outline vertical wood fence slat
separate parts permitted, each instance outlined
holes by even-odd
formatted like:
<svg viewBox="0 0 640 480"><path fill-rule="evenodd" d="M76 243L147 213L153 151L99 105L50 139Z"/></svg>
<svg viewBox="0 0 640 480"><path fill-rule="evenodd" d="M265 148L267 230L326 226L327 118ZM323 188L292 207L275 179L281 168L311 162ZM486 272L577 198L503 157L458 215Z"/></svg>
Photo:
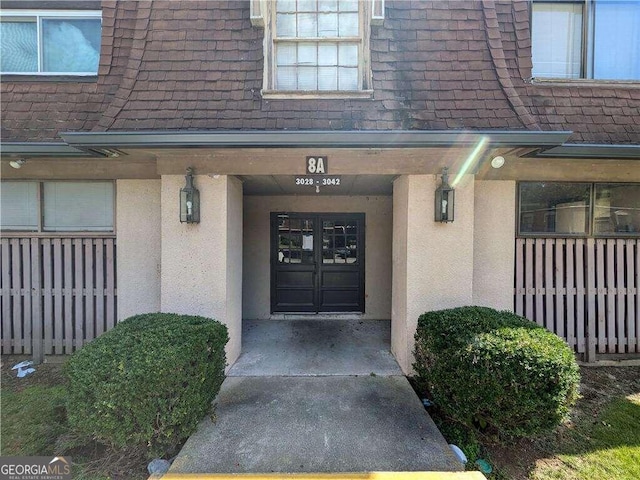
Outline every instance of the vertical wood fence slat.
<svg viewBox="0 0 640 480"><path fill-rule="evenodd" d="M606 287L604 290L606 297L606 303L607 307L606 311L607 323L607 353L614 353L617 339L616 333L615 310L615 272L614 268L615 260L615 254L614 249L615 245L614 241L607 240L605 241L606 249Z"/></svg>
<svg viewBox="0 0 640 480"><path fill-rule="evenodd" d="M85 330L84 325L84 294L83 271L83 258L82 239L75 239L74 242L75 267L74 286L75 312L75 348L78 349L82 347L84 342L84 334Z"/></svg>
<svg viewBox="0 0 640 480"><path fill-rule="evenodd" d="M636 242L635 251L635 321L636 343L636 352L640 352L640 240Z"/></svg>
<svg viewBox="0 0 640 480"><path fill-rule="evenodd" d="M520 239L516 239L515 264L515 312L519 315L524 315L524 272L525 264L523 258L523 254L524 242Z"/></svg>
<svg viewBox="0 0 640 480"><path fill-rule="evenodd" d="M10 259L10 245L8 239L0 239L0 245L1 249L0 256L2 299L2 343L3 353L8 354L13 353L12 347L11 318L10 290L11 282Z"/></svg>
<svg viewBox="0 0 640 480"><path fill-rule="evenodd" d="M525 282L526 300L526 319L535 320L533 307L534 297L534 281L533 270L534 266L533 259L534 240L527 238L525 245L526 249L525 252L526 270L525 268L526 276Z"/></svg>
<svg viewBox="0 0 640 480"><path fill-rule="evenodd" d="M116 320L116 311L115 307L116 297L116 284L115 243L113 239L106 239L106 254L106 304L107 320L106 328L110 329L114 327Z"/></svg>
<svg viewBox="0 0 640 480"><path fill-rule="evenodd" d="M553 282L554 274L554 267L553 263L554 257L553 253L555 240L553 239L546 239L543 252L544 252L544 259L539 259L540 263L544 263L544 284L539 286L544 290L545 310L545 318L544 325L549 331L554 331L554 286Z"/></svg>
<svg viewBox="0 0 640 480"><path fill-rule="evenodd" d="M638 330L636 327L636 323L640 322L640 310L636 310L635 300L640 300L640 271L636 267L636 259L640 262L640 251L636 250L635 246L636 242L633 240L627 240L626 244L627 250L626 262L627 266L626 270L627 296L627 347L630 352L640 352L638 348L637 341Z"/></svg>
<svg viewBox="0 0 640 480"><path fill-rule="evenodd" d="M30 321L32 314L32 310L31 306L32 302L31 293L32 284L31 277L31 251L29 239L22 239L20 240L22 251L22 265L24 280L24 288L22 296L24 302L23 329L22 336L23 334L22 350L24 354L31 354L32 348Z"/></svg>
<svg viewBox="0 0 640 480"><path fill-rule="evenodd" d="M64 308L65 316L64 337L65 353L70 355L73 351L74 328L73 291L73 261L72 240L68 238L63 240L64 256Z"/></svg>
<svg viewBox="0 0 640 480"><path fill-rule="evenodd" d="M597 354L613 354L640 353L640 239L621 239L526 238L516 240L515 290L514 301L515 311L544 326L566 340L579 353L584 353L586 361L595 361Z"/></svg>
<svg viewBox="0 0 640 480"><path fill-rule="evenodd" d="M52 269L51 246L51 239L42 239L43 259L43 284L44 308L43 312L44 324L44 350L45 354L52 354L53 350L53 313L52 290Z"/></svg>
<svg viewBox="0 0 640 480"><path fill-rule="evenodd" d="M574 277L574 259L576 242L572 239L567 239L565 243L565 252L566 256L565 260L566 266L565 274L566 284L566 293L565 297L566 309L566 331L567 341L570 346L577 349L576 336L576 327L577 315L575 315L575 303L576 291Z"/></svg>
<svg viewBox="0 0 640 480"><path fill-rule="evenodd" d="M535 320L537 324L544 326L544 294L543 285L544 273L543 250L543 242L541 241L535 243Z"/></svg>
<svg viewBox="0 0 640 480"><path fill-rule="evenodd" d="M84 286L85 294L85 331L86 339L89 340L93 339L95 330L94 325L94 303L95 297L93 275L94 260L93 255L93 239L83 239L84 249L85 282Z"/></svg>
<svg viewBox="0 0 640 480"><path fill-rule="evenodd" d="M617 239L615 248L616 254L615 262L616 284L616 308L617 332L616 353L626 353L627 334L625 330L625 299L627 292L625 285L624 273L625 259L625 241L622 239Z"/></svg>
<svg viewBox="0 0 640 480"><path fill-rule="evenodd" d="M32 352L35 363L40 363L44 360L43 343L42 297L40 271L41 261L40 240L32 237L30 246L31 248L31 254L32 306L31 326L32 340Z"/></svg>
<svg viewBox="0 0 640 480"><path fill-rule="evenodd" d="M585 297L586 289L584 271L584 253L585 243L583 239L577 239L576 242L575 259L576 279L576 326L578 349L580 353L586 353L586 334L587 330L585 327Z"/></svg>
<svg viewBox="0 0 640 480"><path fill-rule="evenodd" d="M11 296L12 302L14 341L13 339L14 352L18 353L22 353L23 326L22 307L22 299L21 295L22 285L21 257L20 252L20 241L16 237L10 240L11 246L12 268Z"/></svg>
<svg viewBox="0 0 640 480"><path fill-rule="evenodd" d="M104 316L104 258L104 240L100 239L96 239L96 246L95 262L96 272L96 333L96 337L102 334L105 330L104 325L105 321Z"/></svg>
<svg viewBox="0 0 640 480"><path fill-rule="evenodd" d="M556 305L555 312L555 318L556 332L558 336L565 338L564 296L564 292L566 288L565 279L565 248L564 250L565 242L563 239L557 239L555 243L555 301Z"/></svg>
<svg viewBox="0 0 640 480"><path fill-rule="evenodd" d="M63 354L63 344L64 336L63 325L64 321L63 312L63 289L62 278L63 274L62 243L60 237L53 239L53 263L54 279L53 286L54 290L53 294L54 300L54 353L58 355Z"/></svg>

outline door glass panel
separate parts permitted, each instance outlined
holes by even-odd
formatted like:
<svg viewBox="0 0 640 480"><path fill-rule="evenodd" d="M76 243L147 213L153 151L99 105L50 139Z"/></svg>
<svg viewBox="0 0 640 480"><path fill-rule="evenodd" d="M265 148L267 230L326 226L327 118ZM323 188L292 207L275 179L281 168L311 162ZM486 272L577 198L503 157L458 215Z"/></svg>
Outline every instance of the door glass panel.
<svg viewBox="0 0 640 480"><path fill-rule="evenodd" d="M351 222L337 221L333 222L329 221L323 221L323 263L328 264L352 264L357 262L358 236L357 222Z"/></svg>
<svg viewBox="0 0 640 480"><path fill-rule="evenodd" d="M314 260L313 219L292 219L287 215L278 215L278 263L296 263L313 264Z"/></svg>

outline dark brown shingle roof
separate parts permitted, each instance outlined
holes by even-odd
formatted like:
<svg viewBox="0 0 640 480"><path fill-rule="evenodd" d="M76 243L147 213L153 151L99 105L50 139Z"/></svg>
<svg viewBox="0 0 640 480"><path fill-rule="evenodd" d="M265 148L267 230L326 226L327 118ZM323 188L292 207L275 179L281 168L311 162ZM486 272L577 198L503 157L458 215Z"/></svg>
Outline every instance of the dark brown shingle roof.
<svg viewBox="0 0 640 480"><path fill-rule="evenodd" d="M372 27L371 52L374 99L268 100L261 97L263 66L263 30L250 26L248 1L185 1L103 2L103 43L98 81L91 83L63 82L28 82L2 78L2 141L34 141L57 140L59 131L86 131L253 129L385 130L390 129L515 129L574 130L572 141L583 143L640 143L640 89L637 85L595 84L563 86L530 83L531 61L528 1L433 1L387 1L385 25Z"/></svg>

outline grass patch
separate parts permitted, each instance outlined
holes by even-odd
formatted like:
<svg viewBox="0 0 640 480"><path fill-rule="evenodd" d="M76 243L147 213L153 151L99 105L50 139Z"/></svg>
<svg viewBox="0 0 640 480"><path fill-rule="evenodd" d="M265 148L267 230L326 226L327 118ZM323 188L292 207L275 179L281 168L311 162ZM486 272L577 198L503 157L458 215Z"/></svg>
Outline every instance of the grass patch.
<svg viewBox="0 0 640 480"><path fill-rule="evenodd" d="M556 461L541 461L534 470L532 478L539 480L589 478L626 479L631 480L640 478L640 394L616 399L607 405L602 413L592 422L578 424L568 431L559 447Z"/></svg>
<svg viewBox="0 0 640 480"><path fill-rule="evenodd" d="M48 455L54 451L58 437L66 432L66 413L65 409L66 391L65 386L44 386L35 385L24 388L20 391L14 391L2 389L1 402L2 442L0 450L2 456L12 456L25 455L29 456Z"/></svg>
<svg viewBox="0 0 640 480"><path fill-rule="evenodd" d="M61 455L70 456L73 462L73 477L80 480L141 480L147 478L145 457L137 452L125 452L111 450L101 445L74 434L69 427L65 406L67 398L67 382L62 372L63 364L43 364L36 367L36 372L22 379L16 378L15 371L10 370L13 365L25 359L25 357L3 356L0 389L0 456L46 456Z"/></svg>

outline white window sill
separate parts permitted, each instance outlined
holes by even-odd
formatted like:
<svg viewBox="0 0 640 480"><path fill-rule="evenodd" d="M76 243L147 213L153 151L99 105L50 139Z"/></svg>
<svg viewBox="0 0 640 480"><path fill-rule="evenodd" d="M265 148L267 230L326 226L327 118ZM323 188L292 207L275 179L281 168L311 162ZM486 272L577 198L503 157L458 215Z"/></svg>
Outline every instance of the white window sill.
<svg viewBox="0 0 640 480"><path fill-rule="evenodd" d="M609 87L640 88L640 80L623 80L589 79L547 78L535 77L530 80L532 85L566 86L604 87Z"/></svg>
<svg viewBox="0 0 640 480"><path fill-rule="evenodd" d="M343 91L294 91L272 90L262 90L261 94L264 99L346 99L373 99L373 90Z"/></svg>

